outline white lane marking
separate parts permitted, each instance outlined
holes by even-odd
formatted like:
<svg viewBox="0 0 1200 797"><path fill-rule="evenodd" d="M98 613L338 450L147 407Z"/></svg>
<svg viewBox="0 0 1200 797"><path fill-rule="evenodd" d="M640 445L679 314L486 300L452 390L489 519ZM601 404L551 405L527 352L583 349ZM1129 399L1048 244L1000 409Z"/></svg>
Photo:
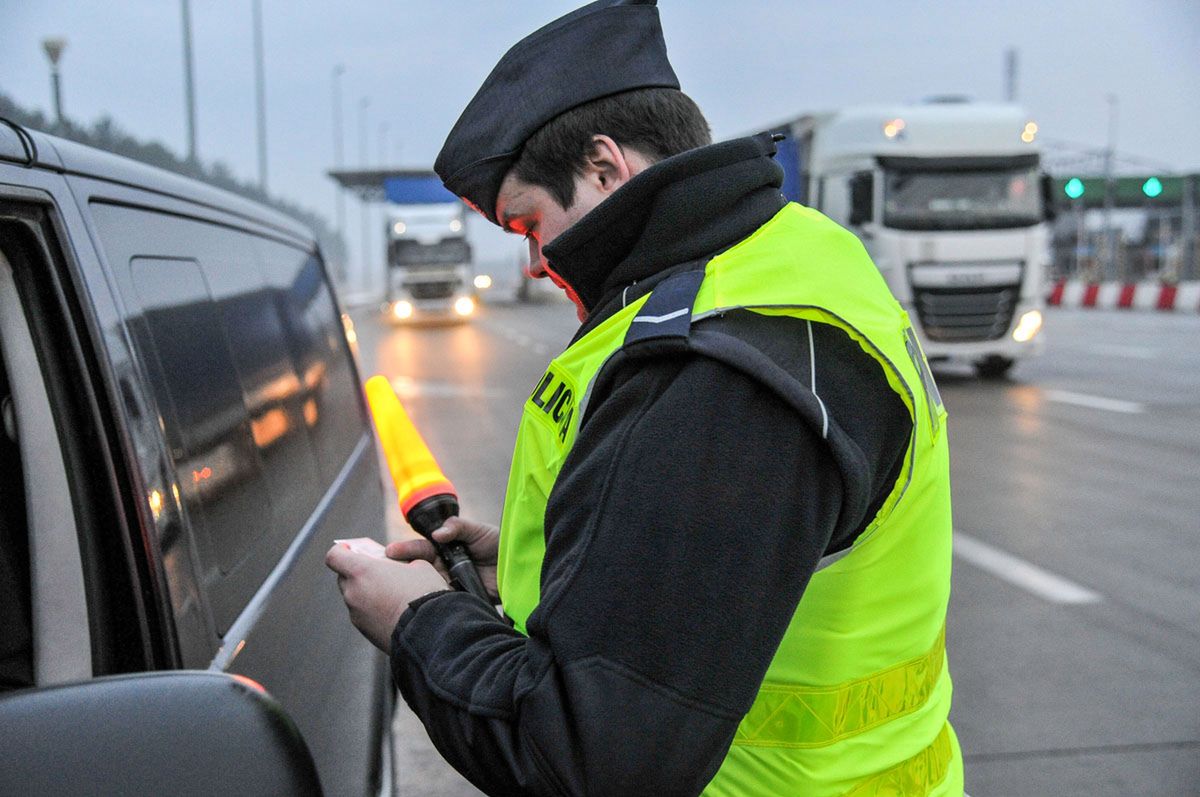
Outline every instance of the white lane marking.
<svg viewBox="0 0 1200 797"><path fill-rule="evenodd" d="M1139 414L1145 411L1144 405L1140 403L1061 390L1047 390L1044 395L1049 401L1126 414Z"/></svg>
<svg viewBox="0 0 1200 797"><path fill-rule="evenodd" d="M1103 599L1100 594L1063 577L994 547L955 529L953 551L957 557L1008 582L1050 602L1065 604L1086 604L1099 602Z"/></svg>
<svg viewBox="0 0 1200 797"><path fill-rule="evenodd" d="M1146 347L1118 344L1105 344L1097 343L1089 347L1092 352L1102 355L1142 360L1155 360L1159 358L1158 350Z"/></svg>

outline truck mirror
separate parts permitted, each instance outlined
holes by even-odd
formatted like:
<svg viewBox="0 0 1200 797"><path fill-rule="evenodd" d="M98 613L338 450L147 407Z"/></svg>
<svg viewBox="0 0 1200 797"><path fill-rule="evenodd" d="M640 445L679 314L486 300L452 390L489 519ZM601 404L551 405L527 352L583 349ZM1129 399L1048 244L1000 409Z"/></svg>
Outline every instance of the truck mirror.
<svg viewBox="0 0 1200 797"><path fill-rule="evenodd" d="M1058 215L1057 198L1057 194L1054 188L1054 182L1052 177L1047 173L1041 173L1039 182L1043 207L1043 214L1046 222L1054 222Z"/></svg>
<svg viewBox="0 0 1200 797"><path fill-rule="evenodd" d="M850 226L859 226L872 220L873 216L874 185L874 173L867 171L855 173L850 179L850 207L849 222Z"/></svg>
<svg viewBox="0 0 1200 797"><path fill-rule="evenodd" d="M321 795L321 788L313 759L299 732L282 708L251 680L219 673L176 671L106 677L74 684L13 692L0 700L0 759L0 794L64 794L109 793L194 795Z"/></svg>

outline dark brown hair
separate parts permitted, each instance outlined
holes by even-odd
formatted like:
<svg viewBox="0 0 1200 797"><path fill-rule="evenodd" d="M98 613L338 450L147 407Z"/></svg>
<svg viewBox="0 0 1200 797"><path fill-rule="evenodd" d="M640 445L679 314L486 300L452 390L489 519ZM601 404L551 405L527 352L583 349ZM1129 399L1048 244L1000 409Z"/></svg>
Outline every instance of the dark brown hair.
<svg viewBox="0 0 1200 797"><path fill-rule="evenodd" d="M695 102L681 91L669 88L644 88L619 93L588 102L563 113L548 122L527 140L512 170L522 181L545 188L564 209L573 205L575 196L575 177L583 173L594 135L601 134L611 137L619 146L631 148L655 162L670 156L712 143L709 125Z"/></svg>

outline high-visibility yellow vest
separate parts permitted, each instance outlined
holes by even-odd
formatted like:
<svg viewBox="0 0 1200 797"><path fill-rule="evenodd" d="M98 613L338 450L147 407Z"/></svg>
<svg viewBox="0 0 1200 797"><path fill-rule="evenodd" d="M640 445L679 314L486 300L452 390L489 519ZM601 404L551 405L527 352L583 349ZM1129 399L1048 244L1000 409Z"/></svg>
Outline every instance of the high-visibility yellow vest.
<svg viewBox="0 0 1200 797"><path fill-rule="evenodd" d="M809 582L751 708L742 720L724 762L704 792L705 796L800 795L804 797L890 795L962 795L962 756L948 720L952 691L945 656L944 629L950 586L952 521L945 411L908 319L856 238L814 210L790 203L753 235L706 263L704 270L673 276L593 329L553 360L524 406L502 518L498 578L505 611L520 632L539 601L539 577L545 552L544 521L547 499L576 436L587 396L614 351L656 336L688 336L693 321L736 308L837 326L880 364L889 384L906 405L914 425L903 467L883 506L849 550L826 559ZM707 341L698 324L688 345L758 376L826 435L843 434L818 396L766 366L756 371L754 350L728 351L729 335Z"/></svg>

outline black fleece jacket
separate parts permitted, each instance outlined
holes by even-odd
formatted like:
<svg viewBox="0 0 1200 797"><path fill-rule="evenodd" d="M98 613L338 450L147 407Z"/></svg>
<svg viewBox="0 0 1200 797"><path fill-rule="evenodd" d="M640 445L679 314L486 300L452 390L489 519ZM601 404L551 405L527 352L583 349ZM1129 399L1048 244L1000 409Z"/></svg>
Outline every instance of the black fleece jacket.
<svg viewBox="0 0 1200 797"><path fill-rule="evenodd" d="M445 758L484 792L497 795L688 795L700 792L719 768L821 556L848 547L878 509L897 475L911 427L906 412L877 363L836 327L813 324L811 348L805 323L739 311L698 323L749 342L807 385L815 372L823 402L855 455L835 458L822 436L775 394L729 366L694 354L622 361L590 408L549 499L544 525L547 547L541 575L541 601L522 636L481 601L463 593L442 592L413 603L394 630L391 658L395 682ZM784 206L771 140L766 135L705 147L662 161L634 178L545 249L554 269L574 287L591 313L579 336L686 262L714 254L745 238Z"/></svg>

